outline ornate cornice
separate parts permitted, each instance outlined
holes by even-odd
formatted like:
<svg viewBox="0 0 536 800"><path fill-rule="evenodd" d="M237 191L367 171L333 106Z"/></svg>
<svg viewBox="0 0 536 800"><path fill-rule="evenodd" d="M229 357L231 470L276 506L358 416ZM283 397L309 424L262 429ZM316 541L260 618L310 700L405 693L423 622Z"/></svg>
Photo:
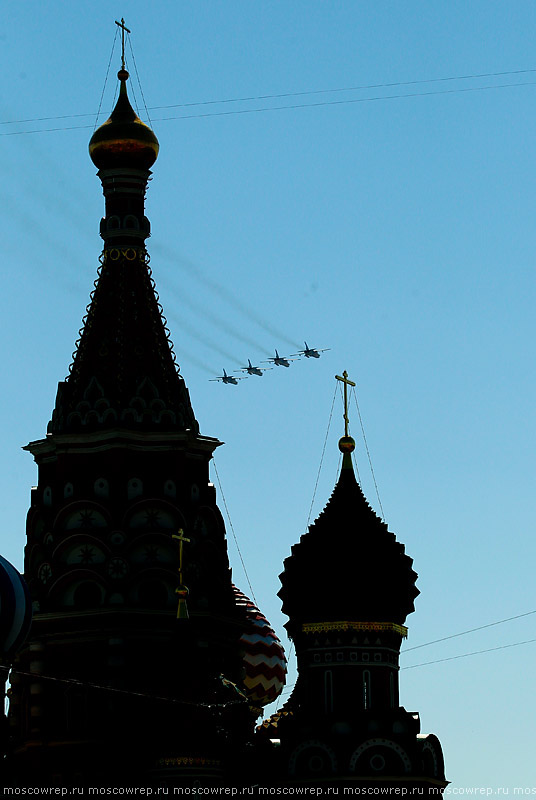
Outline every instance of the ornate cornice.
<svg viewBox="0 0 536 800"><path fill-rule="evenodd" d="M223 443L212 437L197 435L193 431L163 433L146 431L132 431L126 428L118 428L110 430L80 433L60 434L53 434L49 433L45 439L33 441L21 448L32 453L36 457L55 456L62 453L70 453L77 452L81 453L94 452L119 448L123 449L142 450L152 449L156 451L185 450L202 454L211 453Z"/></svg>
<svg viewBox="0 0 536 800"><path fill-rule="evenodd" d="M353 630L360 631L388 631L396 633L407 639L408 630L405 626L390 622L367 622L337 621L335 622L305 623L302 626L302 632L308 634L324 632Z"/></svg>

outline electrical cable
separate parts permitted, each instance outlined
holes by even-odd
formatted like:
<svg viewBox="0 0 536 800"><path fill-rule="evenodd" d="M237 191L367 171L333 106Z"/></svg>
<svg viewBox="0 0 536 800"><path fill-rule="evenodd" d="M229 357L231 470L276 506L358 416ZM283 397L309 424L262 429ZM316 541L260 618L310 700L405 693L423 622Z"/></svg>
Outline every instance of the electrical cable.
<svg viewBox="0 0 536 800"><path fill-rule="evenodd" d="M135 59L132 45L131 40L131 36L132 35L128 34L127 39L129 45L132 58L140 92L149 124L152 128L152 124L151 120L145 99Z"/></svg>
<svg viewBox="0 0 536 800"><path fill-rule="evenodd" d="M414 85L492 77L501 77L520 74L535 73L536 69L515 70L428 79L420 79L411 81L383 83L345 87L339 87L331 89L308 90L304 91L262 95L216 100L199 101L187 103L150 107L150 111L174 108L182 108L241 102L249 102L257 100L277 99L289 97L307 96L319 94L325 94L372 89ZM77 118L87 116L93 116L94 111L90 113L42 117L16 120L0 121L0 125L19 124L26 124L30 122L50 121L64 119ZM116 28L116 37L119 30Z"/></svg>
<svg viewBox="0 0 536 800"><path fill-rule="evenodd" d="M218 100L200 101L188 103L151 107L151 110L164 110L168 108L191 107L206 105L221 104L239 102L248 102L256 100L278 99L283 98L335 93L350 91L358 91L368 89L386 88L443 82L491 77L503 77L508 75L534 73L536 69L520 70L447 77L428 79L421 79L410 81L373 84L348 87L339 87L331 89L309 90L268 95L264 95Z"/></svg>
<svg viewBox="0 0 536 800"><path fill-rule="evenodd" d="M536 642L536 639L531 639L500 646L481 650L450 657L435 660L406 666L399 668L402 670L410 669L459 659L468 657L479 654L492 652Z"/></svg>
<svg viewBox="0 0 536 800"><path fill-rule="evenodd" d="M445 637L408 648L404 648L401 654L417 649L425 647L455 638L501 624L534 614L536 614L536 610L517 615L497 621L458 633L450 635Z"/></svg>
<svg viewBox="0 0 536 800"><path fill-rule="evenodd" d="M115 47L117 37L119 28L116 29L109 60L106 72L103 89L102 91L98 109L94 125L94 130L96 129L101 111L102 104L106 87L111 64ZM0 123L3 124L9 124L7 123Z"/></svg>
<svg viewBox="0 0 536 800"><path fill-rule="evenodd" d="M373 480L379 505L381 512L382 516L382 520L385 521L385 515L381 501L377 484L375 474L373 468L369 449L365 434L364 427L358 403L356 394L355 387L350 387L353 394L358 414L359 419L364 442L366 451Z"/></svg>
<svg viewBox="0 0 536 800"><path fill-rule="evenodd" d="M157 695L131 690L102 685L74 678L64 678L31 672L26 672L12 667L11 674L28 677L33 681L38 680L44 680L80 686L118 694L122 694L181 705L212 708L222 708L244 702L240 700L235 700L224 703L202 703L184 700L176 698Z"/></svg>
<svg viewBox="0 0 536 800"><path fill-rule="evenodd" d="M331 407L326 434L325 437L321 456L320 463L317 475L310 507L306 525L306 529L308 528L311 517L314 502L316 495L318 484L323 462L328 437L331 423L337 388L336 385Z"/></svg>
<svg viewBox="0 0 536 800"><path fill-rule="evenodd" d="M239 545L234 529L223 491L215 460L213 455L212 461L222 499L229 523L242 566L251 593L252 599L258 608L258 603L254 593Z"/></svg>
<svg viewBox="0 0 536 800"><path fill-rule="evenodd" d="M535 86L536 81L531 81L489 86L472 87L424 92L417 92L405 94L385 95L313 103L295 104L216 112L155 118L153 122L167 121L248 114L307 108L316 108L324 106L330 106L411 98L491 90L516 87ZM72 130L79 130L91 128L91 125L72 126L34 129L22 131L13 131L0 133L0 136L8 136Z"/></svg>

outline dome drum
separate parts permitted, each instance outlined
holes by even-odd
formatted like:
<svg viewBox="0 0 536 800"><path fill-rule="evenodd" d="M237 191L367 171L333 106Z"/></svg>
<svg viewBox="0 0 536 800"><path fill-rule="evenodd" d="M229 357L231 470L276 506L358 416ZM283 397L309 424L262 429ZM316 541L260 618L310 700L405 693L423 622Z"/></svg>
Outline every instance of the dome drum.
<svg viewBox="0 0 536 800"><path fill-rule="evenodd" d="M144 215L141 219L131 214L127 214L122 217L115 215L111 215L101 219L100 226L100 236L106 242L113 239L113 245L119 244L120 240L126 244L131 244L127 240L133 238L139 242L139 240L143 241L151 235L150 230L150 222Z"/></svg>
<svg viewBox="0 0 536 800"><path fill-rule="evenodd" d="M100 234L105 242L110 239L114 239L114 244L122 239L127 245L132 238L143 241L150 236L150 223L145 214L144 204L147 182L151 174L150 170L140 170L129 168L115 169L99 170L98 175L101 179L105 201L105 217L101 220L100 229Z"/></svg>

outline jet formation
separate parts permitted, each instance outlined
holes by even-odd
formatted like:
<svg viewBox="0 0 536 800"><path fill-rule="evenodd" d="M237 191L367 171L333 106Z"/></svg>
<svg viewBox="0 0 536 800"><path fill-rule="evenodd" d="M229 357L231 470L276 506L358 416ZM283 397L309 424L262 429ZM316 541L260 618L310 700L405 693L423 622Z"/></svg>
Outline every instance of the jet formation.
<svg viewBox="0 0 536 800"><path fill-rule="evenodd" d="M299 360L302 356L306 358L319 358L321 353L331 348L312 348L308 346L307 342L304 342L306 348L288 356L280 356L277 350L275 350L275 356L268 359L260 363L269 363L275 366L289 367L292 361ZM226 384L238 385L238 381L246 378L250 376L257 376L262 377L265 371L272 369L272 367L260 367L252 364L251 360L248 358L248 365L234 371L237 372L245 372L248 374L237 378L232 375L228 375L225 369L223 369L223 375L209 380L213 381L220 381Z"/></svg>

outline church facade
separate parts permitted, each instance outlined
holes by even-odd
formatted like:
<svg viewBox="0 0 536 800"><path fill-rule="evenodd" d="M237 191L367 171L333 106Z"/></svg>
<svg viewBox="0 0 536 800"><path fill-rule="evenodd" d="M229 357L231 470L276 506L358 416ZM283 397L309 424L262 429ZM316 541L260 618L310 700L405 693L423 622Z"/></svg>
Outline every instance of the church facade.
<svg viewBox="0 0 536 800"><path fill-rule="evenodd" d="M351 467L352 439L341 438L342 473L327 507L285 560L280 595L297 655L299 676L291 696L279 712L257 726L262 707L276 698L285 684L286 660L281 644L258 608L232 584L223 519L209 477L209 462L220 441L201 434L175 356L151 274L145 242L151 231L144 207L147 184L159 147L155 134L136 115L128 99L125 64L118 73L120 92L114 111L90 140L90 155L102 184L106 207L100 230L104 245L96 281L68 377L59 383L55 407L45 437L27 445L39 468L28 514L24 572L33 603L33 627L12 663L3 777L13 785L112 786L257 786L336 785L412 787L437 793L446 785L441 748L436 736L421 736L418 716L399 705L397 656L417 591L411 559L366 502ZM326 536L332 543L328 551L322 546Z"/></svg>

